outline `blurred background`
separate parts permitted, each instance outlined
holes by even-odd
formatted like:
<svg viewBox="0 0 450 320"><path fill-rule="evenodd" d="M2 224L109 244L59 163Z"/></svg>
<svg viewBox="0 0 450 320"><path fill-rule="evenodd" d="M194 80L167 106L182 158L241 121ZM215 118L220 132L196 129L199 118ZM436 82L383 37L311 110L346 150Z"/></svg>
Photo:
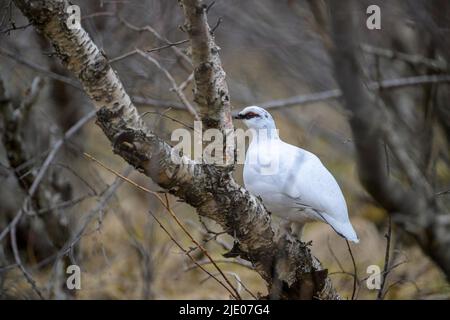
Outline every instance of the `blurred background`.
<svg viewBox="0 0 450 320"><path fill-rule="evenodd" d="M107 166L152 190L160 190L149 179L130 169L123 159L113 154L110 143L96 125L92 105L78 83L53 56L53 47L33 29L11 1L0 0L0 137L0 298L38 299L36 288L45 298L68 299L229 299L228 292L192 263L154 219L153 214L186 250L190 250L198 262L214 273L207 260L181 231L154 197L126 183L107 170L83 156L85 151ZM348 119L349 115L336 91L339 85L335 80L333 62L329 57L327 27L315 10L323 5L322 1L290 0L216 0L209 10L208 19L214 29L235 112L248 105L266 106L274 117L283 140L315 153L335 176L345 195L351 219L361 241L352 247L358 280L357 299L375 299L379 292L366 288L367 266L376 265L384 269L389 222L387 210L370 196L358 178L357 155ZM191 103L193 86L187 36L180 27L185 20L176 0L132 0L116 1L86 0L73 2L81 7L81 22L98 47L103 50L152 130L169 142L173 129L192 125L194 119L179 100L167 73L171 75ZM353 1L351 10L339 13L358 22L353 35L361 45L357 52L367 83L409 77L448 74L450 58L450 3L446 0L413 0L369 1ZM397 131L402 132L409 157L431 185L440 207L445 208L448 217L450 202L449 140L450 136L450 91L448 81L394 87L378 93L395 119ZM405 230L392 223L389 262L384 299L449 299L450 289L445 273ZM211 221L200 218L191 207L168 196L171 207L196 238L201 241L246 298L267 293L264 282L245 260L222 257L234 242ZM314 223L307 226L303 240L312 241L312 252L328 270L335 286L344 299L352 295L354 267L345 242L326 224ZM65 267L70 264L80 265L82 290L67 291ZM381 8L381 30L367 30L366 25L366 8L373 3ZM388 169L406 189L409 185L394 154L386 148ZM14 241L7 231L23 205L25 210L16 227ZM159 66L132 52L137 48L151 51ZM236 180L242 184L242 167L238 165L235 172ZM25 198L30 188L37 188L31 202ZM43 177L38 176L42 167L47 168ZM333 15L326 6L322 12Z"/></svg>

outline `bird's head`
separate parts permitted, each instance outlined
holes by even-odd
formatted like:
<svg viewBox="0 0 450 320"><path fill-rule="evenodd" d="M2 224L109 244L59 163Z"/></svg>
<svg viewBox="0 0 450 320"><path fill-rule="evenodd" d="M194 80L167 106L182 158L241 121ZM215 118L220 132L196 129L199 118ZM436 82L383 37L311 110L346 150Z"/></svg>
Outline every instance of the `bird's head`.
<svg viewBox="0 0 450 320"><path fill-rule="evenodd" d="M256 106L248 106L238 113L234 118L243 120L246 126L251 129L275 129L275 123L271 115L264 109L260 107Z"/></svg>

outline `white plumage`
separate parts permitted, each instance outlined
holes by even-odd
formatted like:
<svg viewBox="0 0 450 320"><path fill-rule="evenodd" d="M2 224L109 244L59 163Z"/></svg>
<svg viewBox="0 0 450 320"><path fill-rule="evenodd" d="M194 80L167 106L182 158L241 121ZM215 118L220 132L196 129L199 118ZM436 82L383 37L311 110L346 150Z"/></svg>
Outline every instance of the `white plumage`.
<svg viewBox="0 0 450 320"><path fill-rule="evenodd" d="M357 243L359 241L349 219L346 203L340 188L333 176L313 153L307 151L284 142L279 138L274 121L270 114L262 108L255 106L250 106L241 111L235 118L243 120L247 127L254 130L251 143L247 151L244 167L244 185L253 194L261 197L268 210L274 214L292 223L293 229L301 230L305 222L320 221L328 223L338 234L349 240Z"/></svg>

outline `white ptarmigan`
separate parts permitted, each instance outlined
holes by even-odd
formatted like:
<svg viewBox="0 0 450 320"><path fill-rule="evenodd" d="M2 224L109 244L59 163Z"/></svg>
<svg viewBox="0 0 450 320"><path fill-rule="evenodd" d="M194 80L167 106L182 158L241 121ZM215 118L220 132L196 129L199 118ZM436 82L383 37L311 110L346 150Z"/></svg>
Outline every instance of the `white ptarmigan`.
<svg viewBox="0 0 450 320"><path fill-rule="evenodd" d="M253 194L262 198L264 204L270 212L282 218L290 224L294 232L300 234L304 224L313 221L320 221L328 223L339 235L358 244L359 240L353 228L348 216L347 206L341 190L335 179L318 158L312 153L284 142L280 139L272 116L265 109L255 106L248 106L233 118L243 120L245 124L252 132L252 139L247 151L243 173L245 187Z"/></svg>

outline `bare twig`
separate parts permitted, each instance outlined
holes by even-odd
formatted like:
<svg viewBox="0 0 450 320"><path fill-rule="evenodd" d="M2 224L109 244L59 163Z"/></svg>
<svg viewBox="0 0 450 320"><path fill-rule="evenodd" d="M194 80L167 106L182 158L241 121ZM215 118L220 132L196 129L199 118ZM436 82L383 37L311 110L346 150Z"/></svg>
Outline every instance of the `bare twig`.
<svg viewBox="0 0 450 320"><path fill-rule="evenodd" d="M418 76L401 78L384 80L380 82L371 82L367 85L370 90L376 91L380 89L395 89L413 86L423 85L433 83L446 83L450 82L450 75L425 75L423 76ZM271 108L269 109L287 107L298 105L303 105L342 97L342 93L340 89L333 89L310 94L305 94L283 99L259 103L258 105L264 108Z"/></svg>
<svg viewBox="0 0 450 320"><path fill-rule="evenodd" d="M181 103L177 101L169 101L161 100L145 97L137 96L133 96L132 99L135 104L146 106L149 106L157 108L171 108L179 110L185 110L186 112L186 107Z"/></svg>
<svg viewBox="0 0 450 320"><path fill-rule="evenodd" d="M183 44L189 41L190 40L187 39L179 41L172 43L170 43L166 45L150 49L143 50L148 53L149 53L158 51L169 48L175 46ZM135 50L130 51L119 56L108 60L109 63L111 64L119 61L139 53L138 52L135 48Z"/></svg>
<svg viewBox="0 0 450 320"><path fill-rule="evenodd" d="M258 299L255 294L248 289L237 274L233 272L228 271L225 273L229 274L235 278L237 282L238 286L238 291L241 292L242 288L251 296L256 300L258 300ZM200 282L202 283L207 281L211 276L209 276Z"/></svg>
<svg viewBox="0 0 450 320"><path fill-rule="evenodd" d="M215 262L219 264L221 263L228 264L233 264L247 268L251 270L254 270L254 267L248 262L244 260L238 260L220 259L216 259ZM198 261L198 264L204 265L208 265L211 264L211 261L207 260L201 260L203 261ZM195 264L194 266L190 266L184 269L185 272L189 271L196 268L197 267Z"/></svg>
<svg viewBox="0 0 450 320"><path fill-rule="evenodd" d="M238 292L230 282L221 269L216 263L205 248L196 240L195 239L181 222L173 211L170 207L168 198L167 193L164 193L164 198L165 196L166 203L165 207L170 214L176 222L184 232L191 240L204 254L211 262L213 265L222 276L224 279L233 290L235 293L238 299L240 300L241 298ZM159 199L159 194L158 197Z"/></svg>
<svg viewBox="0 0 450 320"><path fill-rule="evenodd" d="M75 205L84 201L85 200L93 197L93 195L89 194L87 195L81 196L71 200L61 202L54 205L50 207L44 208L39 209L36 213L40 215L57 209L63 209L71 207Z"/></svg>
<svg viewBox="0 0 450 320"><path fill-rule="evenodd" d="M153 279L153 275L154 261L152 252L153 252L152 248L147 248L136 233L135 229L129 215L125 212L124 212L119 204L118 208L114 208L113 212L118 216L122 223L122 226L129 236L131 241L131 244L135 249L141 260L141 267L143 280L143 284L142 297L147 300L154 298L153 293L151 288L151 284ZM153 232L152 228L149 232ZM117 177L115 178L124 181Z"/></svg>
<svg viewBox="0 0 450 320"><path fill-rule="evenodd" d="M226 286L223 282L214 275L207 270L194 259L191 254L184 249L181 245L170 233L164 226L156 216L150 211L149 212L162 229L169 237L172 241L174 243L179 247L181 251L187 255L196 266L197 266L203 271L210 277L214 279L216 281L230 293L233 297L237 298L231 289Z"/></svg>
<svg viewBox="0 0 450 320"><path fill-rule="evenodd" d="M84 20L99 17L113 17L117 15L115 12L109 11L102 11L98 12L95 12L91 14L81 16L81 20Z"/></svg>
<svg viewBox="0 0 450 320"><path fill-rule="evenodd" d="M0 48L0 54L9 58L42 74L54 80L60 81L73 87L81 90L81 86L77 81L65 76L55 73L40 66L25 59L2 48Z"/></svg>
<svg viewBox="0 0 450 320"><path fill-rule="evenodd" d="M444 72L448 71L448 66L444 60L437 60L428 58L418 55L405 53L385 48L377 47L367 44L362 44L361 49L366 53L394 60L400 60L412 64L417 65L421 65L436 71Z"/></svg>
<svg viewBox="0 0 450 320"><path fill-rule="evenodd" d="M166 77L170 82L172 86L173 91L175 91L179 98L181 102L185 105L188 110L195 118L195 119L199 120L200 118L196 110L186 97L183 92L178 86L175 80L168 70L162 66L159 62L148 54L143 51L139 49L136 49L136 52L150 62L154 64L157 68L163 72Z"/></svg>
<svg viewBox="0 0 450 320"><path fill-rule="evenodd" d="M389 79L381 81L380 83L376 82L371 82L368 86L370 90L389 89L395 89L413 86L438 83L450 83L450 75L446 74L441 75L425 75L409 77L403 78Z"/></svg>
<svg viewBox="0 0 450 320"><path fill-rule="evenodd" d="M391 217L392 216L388 215L388 230L386 234L385 233L386 241L386 245L385 258L383 274L382 282L379 290L377 296L377 300L382 300L384 296L383 292L386 281L387 278L389 273L390 255L390 249L392 230L392 224Z"/></svg>
<svg viewBox="0 0 450 320"><path fill-rule="evenodd" d="M167 44L167 45L171 45L173 42L169 41L169 40L158 33L154 28L149 25L144 26L142 27L138 27L132 24L120 16L118 16L119 19L122 24L131 30L139 32L148 32L150 33L156 38L160 41ZM176 55L184 61L190 66L192 66L192 62L190 58L179 49L178 47L174 46L170 46L170 48L174 51L175 55Z"/></svg>
<svg viewBox="0 0 450 320"><path fill-rule="evenodd" d="M441 191L436 193L435 196L443 196L449 194L450 194L450 190L444 190L446 191Z"/></svg>
<svg viewBox="0 0 450 320"><path fill-rule="evenodd" d="M153 111L148 111L144 113L141 116L143 119L146 115L151 114L156 114L160 116L164 117L182 125L187 128L192 129L190 130L195 130L195 128L188 124L175 118L171 117L159 112Z"/></svg>
<svg viewBox="0 0 450 320"><path fill-rule="evenodd" d="M336 262L340 270L340 271L345 272L345 271L340 261L332 249L330 241L330 239L328 236L327 241L327 246L329 251L333 258Z"/></svg>
<svg viewBox="0 0 450 320"><path fill-rule="evenodd" d="M349 243L348 240L345 240L348 248L349 254L350 254L353 266L354 272L353 278L354 278L352 295L350 300L354 300L358 281L357 270L357 268L355 260Z"/></svg>
<svg viewBox="0 0 450 320"><path fill-rule="evenodd" d="M191 73L186 80L179 85L179 89L183 91L184 91L189 84L194 80L194 73Z"/></svg>
<svg viewBox="0 0 450 320"><path fill-rule="evenodd" d="M0 33L4 34L8 34L12 31L21 30L25 29L32 25L33 24L29 23L28 24L21 26L17 26L14 24L10 27L0 31Z"/></svg>
<svg viewBox="0 0 450 320"><path fill-rule="evenodd" d="M399 262L395 264L390 267L389 268L386 272L390 272L395 269L404 264L407 263L407 260L405 260L400 262ZM367 280L371 275L369 275L361 279L362 282ZM379 275L384 275L385 273L385 271L384 271Z"/></svg>
<svg viewBox="0 0 450 320"><path fill-rule="evenodd" d="M221 17L219 17L215 25L212 27L210 32L213 34L214 34L216 29L219 27L223 20L223 18Z"/></svg>

